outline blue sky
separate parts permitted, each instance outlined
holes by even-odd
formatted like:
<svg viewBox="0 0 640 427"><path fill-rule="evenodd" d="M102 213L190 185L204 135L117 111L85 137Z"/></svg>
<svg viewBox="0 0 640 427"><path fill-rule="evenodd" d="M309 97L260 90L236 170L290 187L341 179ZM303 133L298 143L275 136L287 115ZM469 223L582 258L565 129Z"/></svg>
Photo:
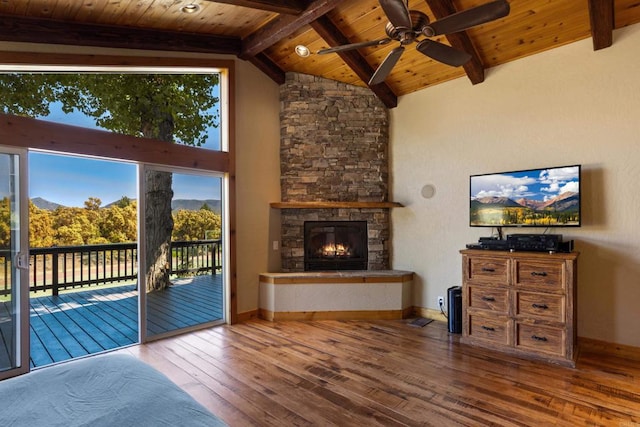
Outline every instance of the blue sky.
<svg viewBox="0 0 640 427"><path fill-rule="evenodd" d="M566 192L579 192L579 166L574 166L553 168L475 176L471 176L471 198L492 197L505 197L515 200L522 198L544 201L555 197Z"/></svg>
<svg viewBox="0 0 640 427"><path fill-rule="evenodd" d="M84 206L84 202L90 197L98 197L104 206L125 196L133 199L137 199L137 165L130 163L116 162L77 157L56 155L45 153L29 152L29 198L39 197L66 206ZM174 173L173 180L174 199L220 199L221 179L216 177L178 173Z"/></svg>
<svg viewBox="0 0 640 427"><path fill-rule="evenodd" d="M137 166L131 163L119 162L35 152L29 152L29 198L39 197L66 206L84 206L84 202L90 197L98 197L104 206L126 196L132 199L137 198ZM173 185L174 199L220 199L221 179L209 176L185 174L174 174ZM62 112L59 104L53 104L49 115L41 119L72 125L97 129L94 119L77 112L66 114ZM220 129L212 129L202 149L220 149Z"/></svg>

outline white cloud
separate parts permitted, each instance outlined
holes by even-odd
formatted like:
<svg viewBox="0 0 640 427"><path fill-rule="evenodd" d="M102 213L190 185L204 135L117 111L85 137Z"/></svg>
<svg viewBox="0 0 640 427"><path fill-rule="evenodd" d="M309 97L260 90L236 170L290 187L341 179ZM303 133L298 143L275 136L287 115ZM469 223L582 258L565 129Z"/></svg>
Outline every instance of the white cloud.
<svg viewBox="0 0 640 427"><path fill-rule="evenodd" d="M579 192L579 182L577 181L572 181L567 183L560 189L559 194L561 194L567 192Z"/></svg>
<svg viewBox="0 0 640 427"><path fill-rule="evenodd" d="M477 198L486 197L499 197L518 198L525 197L530 194L528 185L536 182L536 178L526 177L517 177L501 174L492 175L474 176L471 183L472 186L471 191L472 196Z"/></svg>

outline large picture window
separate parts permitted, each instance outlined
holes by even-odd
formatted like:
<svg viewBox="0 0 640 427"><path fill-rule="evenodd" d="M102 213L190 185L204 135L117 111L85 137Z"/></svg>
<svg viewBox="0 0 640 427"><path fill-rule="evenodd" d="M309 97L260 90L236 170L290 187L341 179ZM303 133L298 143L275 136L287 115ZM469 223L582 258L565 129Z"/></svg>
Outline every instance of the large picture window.
<svg viewBox="0 0 640 427"><path fill-rule="evenodd" d="M100 173L114 165L113 172L105 172L116 177L118 160L138 166L139 193L135 199L128 194L102 207L100 197L89 197L81 213L101 218L108 214L100 209L124 208L137 206L139 219L135 256L139 264L135 286L140 293L140 340L146 340L148 336L164 336L185 327L192 329L198 325L233 321L236 315L236 302L228 296L234 295L232 241L234 190L232 186L234 145L230 129L233 100L230 82L233 70L232 62L220 60L220 66L194 61L199 66L187 67L182 59L180 67L172 67L168 58L164 67L145 67L142 57L133 68L77 64L70 73L68 64L37 66L17 73L10 70L0 76L3 91L0 103L4 115L0 130L10 127L15 136L16 125L26 131L10 139L3 138L3 144L14 145L31 150L49 161L47 167L64 168L62 161L69 154L112 160L101 164ZM211 315L207 315L207 305L200 307L205 313L200 322L185 318L186 311L167 313L162 304L174 305L175 301L163 301L159 296L176 295L162 290L202 281L193 277L216 274L215 302ZM86 263L113 267L112 247L108 255L89 254ZM181 182L192 175L212 184L201 196L193 192L198 186ZM105 241L120 236L116 232L98 236L90 243L112 245L120 242ZM185 191L185 185L191 189L192 200L178 200L182 207L176 207L175 190ZM78 287L92 286L92 279L84 277ZM162 330L157 324L170 321L173 325ZM59 255L50 255L49 262L59 261ZM72 54L60 62L74 61ZM97 224L91 224L91 229L99 234ZM51 241L52 247L67 243ZM128 256L116 251L116 258ZM153 316L155 324L145 324ZM90 181L91 172L87 172L86 181ZM69 239L75 235L70 228ZM109 137L104 131L114 132ZM53 151L50 155L40 150Z"/></svg>

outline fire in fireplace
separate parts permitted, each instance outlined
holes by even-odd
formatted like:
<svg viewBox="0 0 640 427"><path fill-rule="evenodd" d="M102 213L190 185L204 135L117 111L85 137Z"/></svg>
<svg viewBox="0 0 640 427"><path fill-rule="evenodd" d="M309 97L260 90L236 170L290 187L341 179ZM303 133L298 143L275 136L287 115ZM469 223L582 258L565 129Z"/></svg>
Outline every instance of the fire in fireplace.
<svg viewBox="0 0 640 427"><path fill-rule="evenodd" d="M367 221L305 221L304 226L304 265L305 271L339 270L367 270L368 256L367 238Z"/></svg>

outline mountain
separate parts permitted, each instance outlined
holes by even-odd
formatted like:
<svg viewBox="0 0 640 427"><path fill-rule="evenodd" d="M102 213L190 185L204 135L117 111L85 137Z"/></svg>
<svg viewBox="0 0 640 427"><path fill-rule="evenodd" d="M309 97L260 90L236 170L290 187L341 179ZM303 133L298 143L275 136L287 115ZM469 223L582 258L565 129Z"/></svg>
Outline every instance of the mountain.
<svg viewBox="0 0 640 427"><path fill-rule="evenodd" d="M214 199L199 200L193 199L177 199L172 201L172 211L183 210L200 210L205 203L214 213L221 214L221 201Z"/></svg>
<svg viewBox="0 0 640 427"><path fill-rule="evenodd" d="M221 201L214 199L201 200L191 199L177 199L172 201L172 211L183 210L200 210L205 203L214 213L221 214ZM53 211L59 207L66 207L63 205L49 201L40 197L36 197L31 200L37 208ZM118 203L116 201L101 207L103 208L108 208Z"/></svg>
<svg viewBox="0 0 640 427"><path fill-rule="evenodd" d="M59 207L64 207L64 206L47 200L40 197L35 197L37 198L32 198L31 201L35 206L41 209L52 211L56 210Z"/></svg>
<svg viewBox="0 0 640 427"><path fill-rule="evenodd" d="M579 206L579 193L573 192L565 192L551 199L544 201L535 200L523 198L517 200L517 203L523 206L528 207L536 211L545 211L566 212L577 211Z"/></svg>
<svg viewBox="0 0 640 427"><path fill-rule="evenodd" d="M502 207L522 207L522 205L506 197L483 197L474 200L483 207L489 207L493 206Z"/></svg>
<svg viewBox="0 0 640 427"><path fill-rule="evenodd" d="M554 198L547 201L543 207L546 210L552 210L558 212L566 212L577 211L580 203L579 194L575 192L566 192Z"/></svg>
<svg viewBox="0 0 640 427"><path fill-rule="evenodd" d="M543 208L546 203L545 201L536 200L530 199L523 198L516 200L516 204L517 203L522 206L530 208L534 210L539 210Z"/></svg>
<svg viewBox="0 0 640 427"><path fill-rule="evenodd" d="M472 209L485 208L523 207L531 209L537 212L545 211L564 212L570 212L577 211L580 204L579 193L573 192L566 192L551 199L544 201L522 198L515 201L506 197L486 197L473 200L471 205Z"/></svg>

